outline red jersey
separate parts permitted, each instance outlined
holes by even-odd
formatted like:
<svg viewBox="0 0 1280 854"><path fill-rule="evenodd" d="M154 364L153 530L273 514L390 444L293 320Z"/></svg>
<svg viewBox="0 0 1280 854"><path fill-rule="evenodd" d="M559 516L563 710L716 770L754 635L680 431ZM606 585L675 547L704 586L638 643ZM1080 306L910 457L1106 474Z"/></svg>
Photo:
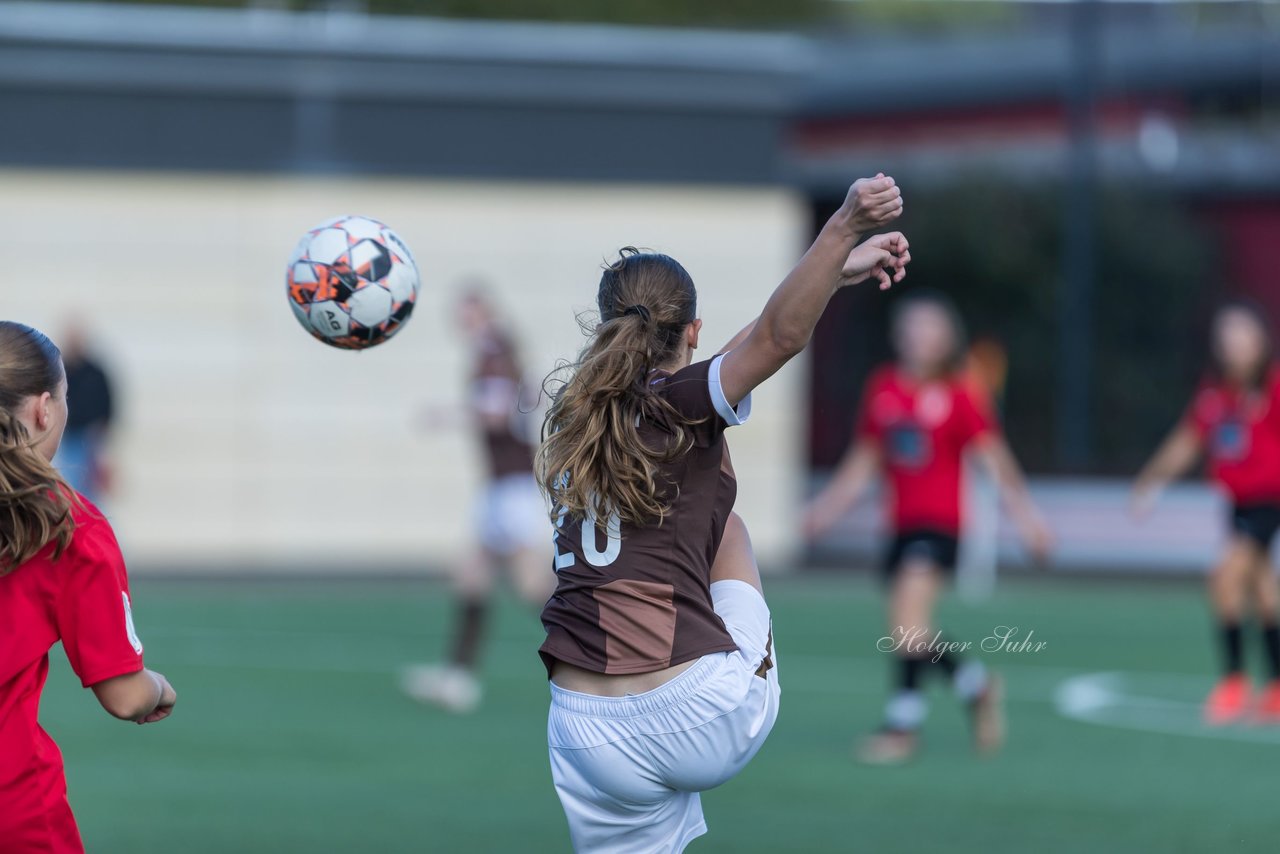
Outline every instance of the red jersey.
<svg viewBox="0 0 1280 854"><path fill-rule="evenodd" d="M1245 391L1220 381L1207 381L1200 387L1186 413L1185 421L1205 445L1210 475L1223 486L1236 504L1280 503L1280 369L1273 367L1261 391Z"/></svg>
<svg viewBox="0 0 1280 854"><path fill-rule="evenodd" d="M68 802L60 751L38 722L38 706L48 670L50 648L61 639L68 660L85 687L143 668L142 646L133 628L125 566L111 527L96 509L85 501L85 510L74 511L76 527L70 546L58 560L52 560L52 546L0 578L0 853L37 851L64 854L84 851Z"/></svg>
<svg viewBox="0 0 1280 854"><path fill-rule="evenodd" d="M881 449L886 478L891 492L891 519L898 532L926 530L952 535L960 532L962 516L962 496L963 451L972 440L996 428L988 409L959 377L921 382L893 367L884 367L869 378L857 420L856 435L860 441L874 441Z"/></svg>

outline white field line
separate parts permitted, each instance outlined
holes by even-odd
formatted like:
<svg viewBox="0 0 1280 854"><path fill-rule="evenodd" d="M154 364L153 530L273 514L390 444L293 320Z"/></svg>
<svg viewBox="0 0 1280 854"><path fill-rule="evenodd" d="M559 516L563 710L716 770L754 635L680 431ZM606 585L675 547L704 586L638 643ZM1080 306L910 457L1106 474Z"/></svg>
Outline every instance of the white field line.
<svg viewBox="0 0 1280 854"><path fill-rule="evenodd" d="M1149 695L1152 686L1137 687L1134 682L1146 682L1148 676L1155 676L1167 686L1172 683L1171 674L1103 672L1076 675L1062 682L1054 693L1053 702L1058 713L1069 719L1098 725L1144 732L1221 740L1280 745L1280 727L1252 727L1245 725L1209 727L1202 722L1200 703ZM1190 688L1192 677L1188 676L1183 680L1184 687ZM1201 689L1208 680L1200 678L1194 681Z"/></svg>

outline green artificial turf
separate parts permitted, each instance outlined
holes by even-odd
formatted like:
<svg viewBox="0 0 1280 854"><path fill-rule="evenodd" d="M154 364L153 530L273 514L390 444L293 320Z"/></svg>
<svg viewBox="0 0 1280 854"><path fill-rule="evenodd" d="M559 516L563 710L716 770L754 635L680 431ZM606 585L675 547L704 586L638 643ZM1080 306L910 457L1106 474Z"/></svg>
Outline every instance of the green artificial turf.
<svg viewBox="0 0 1280 854"><path fill-rule="evenodd" d="M1199 590L1186 584L1028 581L1006 584L993 599L977 605L947 604L941 622L953 639L979 641L1000 625L1013 625L1047 645L1041 651L985 656L1007 679L1011 738L1002 756L984 761L970 755L965 716L942 685L934 686L924 753L908 767L862 767L849 760L853 738L875 726L888 682L885 656L875 650L882 623L879 590L863 580L824 576L769 582L783 689L782 715L766 747L741 776L703 797L710 833L690 846L695 852L1187 852L1280 850L1280 797L1275 769L1280 756L1280 729L1207 730L1199 726L1194 705L1212 682L1213 650ZM550 782L545 752L546 685L535 651L541 632L535 617L507 600L499 607L487 652L485 704L472 717L453 717L416 705L399 694L396 677L401 665L435 657L444 645L449 610L444 586L410 582L182 582L137 580L134 609L150 665L168 674L181 696L173 718L141 728L109 719L75 680L57 648L42 717L65 753L72 802L89 852L549 852L569 850L566 829ZM1152 716L1173 732L1150 731L1142 707L1123 728L1063 718L1054 707L1055 691L1073 675L1121 671L1164 704Z"/></svg>

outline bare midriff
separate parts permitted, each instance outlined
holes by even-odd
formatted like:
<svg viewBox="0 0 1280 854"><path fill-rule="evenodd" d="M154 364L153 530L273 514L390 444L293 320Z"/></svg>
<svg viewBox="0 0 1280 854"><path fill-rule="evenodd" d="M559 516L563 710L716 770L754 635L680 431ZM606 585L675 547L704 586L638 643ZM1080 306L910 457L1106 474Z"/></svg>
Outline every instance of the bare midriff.
<svg viewBox="0 0 1280 854"><path fill-rule="evenodd" d="M620 697L648 692L660 687L694 665L697 658L665 669L639 674L603 674L590 671L562 661L555 661L550 678L558 687L579 693L605 697Z"/></svg>

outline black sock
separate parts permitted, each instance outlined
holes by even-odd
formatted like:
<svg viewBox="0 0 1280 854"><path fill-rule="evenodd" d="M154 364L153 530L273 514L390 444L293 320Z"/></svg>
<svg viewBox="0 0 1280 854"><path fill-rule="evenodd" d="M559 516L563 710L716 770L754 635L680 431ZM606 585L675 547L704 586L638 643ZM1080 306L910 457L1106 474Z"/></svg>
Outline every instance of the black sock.
<svg viewBox="0 0 1280 854"><path fill-rule="evenodd" d="M487 600L475 600L465 599L460 602L457 612L453 648L450 661L456 666L469 670L475 669L480 643L484 632L489 606Z"/></svg>
<svg viewBox="0 0 1280 854"><path fill-rule="evenodd" d="M1262 626L1262 638L1271 678L1273 680L1280 679L1280 627L1273 623L1267 623Z"/></svg>
<svg viewBox="0 0 1280 854"><path fill-rule="evenodd" d="M928 660L914 657L900 657L898 661L898 690L915 692L919 689L920 675Z"/></svg>
<svg viewBox="0 0 1280 854"><path fill-rule="evenodd" d="M1223 622L1220 627L1220 634L1222 645L1224 673L1229 676L1241 674L1243 668L1243 655L1242 632L1239 623L1231 622Z"/></svg>
<svg viewBox="0 0 1280 854"><path fill-rule="evenodd" d="M940 643L944 645L944 650L940 655L936 656L934 662L939 669L943 672L948 679L953 678L961 663L961 658L947 647L948 641L939 634Z"/></svg>

